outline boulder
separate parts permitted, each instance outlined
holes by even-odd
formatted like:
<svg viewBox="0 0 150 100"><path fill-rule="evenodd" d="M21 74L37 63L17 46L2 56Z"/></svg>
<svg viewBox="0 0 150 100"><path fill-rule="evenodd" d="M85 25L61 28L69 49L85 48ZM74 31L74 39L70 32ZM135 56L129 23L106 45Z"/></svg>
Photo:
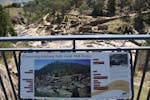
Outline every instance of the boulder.
<svg viewBox="0 0 150 100"><path fill-rule="evenodd" d="M98 25L98 30L108 30L108 25Z"/></svg>
<svg viewBox="0 0 150 100"><path fill-rule="evenodd" d="M23 16L19 16L17 17L13 17L12 20L13 25L14 24L18 24L22 25L27 23L27 18L26 20Z"/></svg>
<svg viewBox="0 0 150 100"><path fill-rule="evenodd" d="M79 28L79 32L83 33L87 32L91 32L92 31L92 27L90 26L82 26L80 27Z"/></svg>

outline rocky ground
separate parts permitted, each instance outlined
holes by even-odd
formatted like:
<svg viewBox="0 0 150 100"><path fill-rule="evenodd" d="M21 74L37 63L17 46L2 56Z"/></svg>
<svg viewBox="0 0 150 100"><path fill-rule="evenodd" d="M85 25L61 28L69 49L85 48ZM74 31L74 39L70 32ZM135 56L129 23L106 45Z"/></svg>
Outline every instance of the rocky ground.
<svg viewBox="0 0 150 100"><path fill-rule="evenodd" d="M88 77L85 78L79 81L80 80L72 80L73 76L69 75L71 76L57 77L57 78L56 80L55 77L50 77L49 75L49 78L45 84L45 81L43 80L41 80L38 82L36 83L40 84L40 85L36 87L36 91L35 96L37 92L38 94L38 96L45 96L42 94L47 94L51 97L55 96L60 97L71 97L73 93L74 88L77 87L78 87L78 91L77 91L80 95L78 96L82 97L87 96L86 89L87 91L87 86L91 87L89 86L92 84L88 83L90 78ZM80 75L76 75L74 76L81 78L79 77L83 77L83 75L82 75L78 74ZM40 83L38 83L41 81L44 81ZM54 78L55 80L54 82Z"/></svg>
<svg viewBox="0 0 150 100"><path fill-rule="evenodd" d="M122 46L133 47L138 47L138 45L130 41L119 41L115 40L111 41L93 41L89 40L91 41L77 41L76 43L77 48L93 48L108 47L118 47ZM30 42L30 46L35 47L50 48L71 48L72 46L72 41L53 41L55 42L43 42L45 43L37 42ZM27 29L25 25L16 25L15 29L17 32L18 34L19 32L18 36L43 36L43 34L45 35L47 34L43 32L43 33L38 32L39 30L38 28L33 25L29 25L33 27L31 27ZM137 41L137 43L142 44L146 41ZM44 31L43 29L42 31ZM63 42L63 44L61 43Z"/></svg>

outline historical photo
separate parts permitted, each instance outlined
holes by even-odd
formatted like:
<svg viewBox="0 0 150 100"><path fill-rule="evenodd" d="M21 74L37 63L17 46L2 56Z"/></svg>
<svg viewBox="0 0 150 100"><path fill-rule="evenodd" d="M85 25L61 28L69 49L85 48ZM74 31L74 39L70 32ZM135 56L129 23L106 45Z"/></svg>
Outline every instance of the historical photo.
<svg viewBox="0 0 150 100"><path fill-rule="evenodd" d="M127 67L128 65L128 54L110 54L110 67L114 67L118 66L123 67Z"/></svg>
<svg viewBox="0 0 150 100"><path fill-rule="evenodd" d="M91 78L90 59L72 59L50 60L44 60L40 59L42 60L35 60L34 73L35 71L34 82L35 85L34 89L35 97L56 97L73 98L84 98L91 97Z"/></svg>

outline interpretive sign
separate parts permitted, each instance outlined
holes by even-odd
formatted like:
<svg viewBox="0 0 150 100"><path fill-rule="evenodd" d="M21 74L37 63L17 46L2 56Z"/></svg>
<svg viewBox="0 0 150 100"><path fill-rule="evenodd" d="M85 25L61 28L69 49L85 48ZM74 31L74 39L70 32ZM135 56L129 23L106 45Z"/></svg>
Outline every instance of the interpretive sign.
<svg viewBox="0 0 150 100"><path fill-rule="evenodd" d="M21 54L20 77L20 95L22 99L48 99L52 100L65 99L65 100L70 99L70 100L83 99L87 100L94 99L107 99L111 98L120 99L125 99L131 97L131 82L130 61L130 57L128 53L124 52L107 52L85 53L44 53L41 52L37 53L23 53Z"/></svg>

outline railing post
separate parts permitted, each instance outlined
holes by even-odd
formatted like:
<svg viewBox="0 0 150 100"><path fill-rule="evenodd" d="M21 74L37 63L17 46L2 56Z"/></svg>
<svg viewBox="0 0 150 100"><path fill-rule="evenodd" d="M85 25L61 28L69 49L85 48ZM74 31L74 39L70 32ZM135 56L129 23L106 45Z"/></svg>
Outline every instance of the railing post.
<svg viewBox="0 0 150 100"><path fill-rule="evenodd" d="M19 72L19 68L17 58L16 53L17 52L13 51L14 62L15 62L16 67L18 74Z"/></svg>
<svg viewBox="0 0 150 100"><path fill-rule="evenodd" d="M150 100L150 88L147 95L147 100Z"/></svg>
<svg viewBox="0 0 150 100"><path fill-rule="evenodd" d="M139 100L140 98L140 96L142 89L145 77L148 65L150 56L150 50L148 50L147 53L146 59L143 71L142 79L141 80L139 89L138 93L137 98L136 100Z"/></svg>
<svg viewBox="0 0 150 100"><path fill-rule="evenodd" d="M20 94L20 68L21 60L20 62L21 58L21 52L19 52L18 61L18 78L19 76L18 80L19 78L18 83L18 98L21 99Z"/></svg>
<svg viewBox="0 0 150 100"><path fill-rule="evenodd" d="M138 58L139 52L139 50L136 50L134 61L133 68L132 67L133 72L132 75L136 74L135 73L136 66Z"/></svg>
<svg viewBox="0 0 150 100"><path fill-rule="evenodd" d="M18 100L17 97L14 87L11 76L10 74L11 74L9 70L6 58L5 53L4 51L0 52L2 53L3 60L5 65L8 77L8 78L10 82L11 87L14 95L15 100Z"/></svg>
<svg viewBox="0 0 150 100"><path fill-rule="evenodd" d="M76 40L74 38L73 43L73 52L77 51L76 50Z"/></svg>
<svg viewBox="0 0 150 100"><path fill-rule="evenodd" d="M3 80L0 74L0 82L4 95L6 100L8 100L8 97L3 83Z"/></svg>
<svg viewBox="0 0 150 100"><path fill-rule="evenodd" d="M132 88L132 97L131 97L131 100L133 100L134 99L134 73L135 73L136 65L137 64L137 60L138 60L138 53L140 52L137 49L135 54L135 58L134 58L134 64L131 65L133 67L131 67L131 78L132 78L132 87L131 88ZM133 59L131 59L132 61ZM131 57L132 58L132 57Z"/></svg>
<svg viewBox="0 0 150 100"><path fill-rule="evenodd" d="M133 62L132 64L133 59L131 50L129 51L130 57L130 62L131 68L130 66L131 72L131 87L132 95L131 100L134 98L134 80L133 67Z"/></svg>

